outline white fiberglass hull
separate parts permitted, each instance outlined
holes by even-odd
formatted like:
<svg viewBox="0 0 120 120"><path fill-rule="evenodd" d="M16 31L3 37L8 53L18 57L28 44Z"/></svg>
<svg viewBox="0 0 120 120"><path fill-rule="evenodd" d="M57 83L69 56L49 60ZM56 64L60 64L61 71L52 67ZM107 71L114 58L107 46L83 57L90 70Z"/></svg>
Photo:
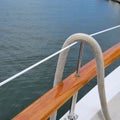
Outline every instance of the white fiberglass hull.
<svg viewBox="0 0 120 120"><path fill-rule="evenodd" d="M102 114L100 110L101 108L99 98L97 86L96 86L87 94L79 101L78 102L76 105L75 114L79 115L77 120L104 120ZM120 107L120 101L119 103L120 99L120 66L118 67L105 78L105 85L106 93L108 104L109 109L112 120L120 120L120 113L119 115ZM67 118L69 112L68 112L59 120L67 120L68 116Z"/></svg>

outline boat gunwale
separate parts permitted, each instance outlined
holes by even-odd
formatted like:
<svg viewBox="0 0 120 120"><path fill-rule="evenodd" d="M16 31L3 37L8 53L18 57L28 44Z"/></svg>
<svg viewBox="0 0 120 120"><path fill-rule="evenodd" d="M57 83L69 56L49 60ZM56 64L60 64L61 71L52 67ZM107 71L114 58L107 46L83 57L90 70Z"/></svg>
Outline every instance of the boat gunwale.
<svg viewBox="0 0 120 120"><path fill-rule="evenodd" d="M93 78L96 76L96 70L95 59L92 60L86 64L80 69L81 77L75 77L76 72L73 73L64 80L58 84L58 85L54 87L49 91L33 103L20 113L11 120L26 120L24 119L32 120L41 120L46 119L58 109L68 100L79 90L85 85ZM104 67L106 67L110 65L113 62L120 57L120 41L118 44L114 45L114 46L103 53L104 59Z"/></svg>

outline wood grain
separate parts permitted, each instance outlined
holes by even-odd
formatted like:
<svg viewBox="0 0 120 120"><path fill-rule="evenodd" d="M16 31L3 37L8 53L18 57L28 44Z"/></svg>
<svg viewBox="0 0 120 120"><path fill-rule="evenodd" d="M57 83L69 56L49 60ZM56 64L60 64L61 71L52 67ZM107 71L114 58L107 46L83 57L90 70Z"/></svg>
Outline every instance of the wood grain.
<svg viewBox="0 0 120 120"><path fill-rule="evenodd" d="M44 95L29 106L15 117L11 120L45 120L53 113L58 109L68 100L79 90L87 83L93 78L96 76L96 68L95 61L94 59L88 63L81 68L80 71L80 77L75 77L75 72L73 73L60 83L45 94ZM108 66L117 59L120 58L120 43L118 43L118 44L114 46L105 52L104 53L104 66L106 67Z"/></svg>

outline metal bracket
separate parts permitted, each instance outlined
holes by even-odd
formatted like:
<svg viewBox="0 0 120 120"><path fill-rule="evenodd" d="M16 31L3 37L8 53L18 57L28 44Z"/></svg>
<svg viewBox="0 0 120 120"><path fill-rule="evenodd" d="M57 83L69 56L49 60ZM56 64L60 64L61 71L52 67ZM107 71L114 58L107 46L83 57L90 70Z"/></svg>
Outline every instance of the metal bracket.
<svg viewBox="0 0 120 120"><path fill-rule="evenodd" d="M64 118L64 120L77 120L78 119L78 115L74 113L74 114L71 115L70 113L67 117L68 118Z"/></svg>
<svg viewBox="0 0 120 120"><path fill-rule="evenodd" d="M74 113L73 115L69 114L68 116L68 120L77 120L78 119L78 115Z"/></svg>

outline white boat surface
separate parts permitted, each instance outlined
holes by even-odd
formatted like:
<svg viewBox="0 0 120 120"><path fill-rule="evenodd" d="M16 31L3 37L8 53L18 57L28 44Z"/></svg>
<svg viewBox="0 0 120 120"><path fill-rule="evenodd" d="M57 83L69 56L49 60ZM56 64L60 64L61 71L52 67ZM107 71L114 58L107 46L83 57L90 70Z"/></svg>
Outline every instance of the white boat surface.
<svg viewBox="0 0 120 120"><path fill-rule="evenodd" d="M97 86L95 86L92 90L87 93L82 99L77 102L75 109L75 113L78 117L78 119L76 120L104 120L101 109ZM118 67L108 75L106 76L105 81L105 86L107 99L108 105L109 110L111 117L112 120L120 120L120 113L119 115L120 107L120 66ZM68 112L59 120L64 120L68 119L69 112Z"/></svg>

